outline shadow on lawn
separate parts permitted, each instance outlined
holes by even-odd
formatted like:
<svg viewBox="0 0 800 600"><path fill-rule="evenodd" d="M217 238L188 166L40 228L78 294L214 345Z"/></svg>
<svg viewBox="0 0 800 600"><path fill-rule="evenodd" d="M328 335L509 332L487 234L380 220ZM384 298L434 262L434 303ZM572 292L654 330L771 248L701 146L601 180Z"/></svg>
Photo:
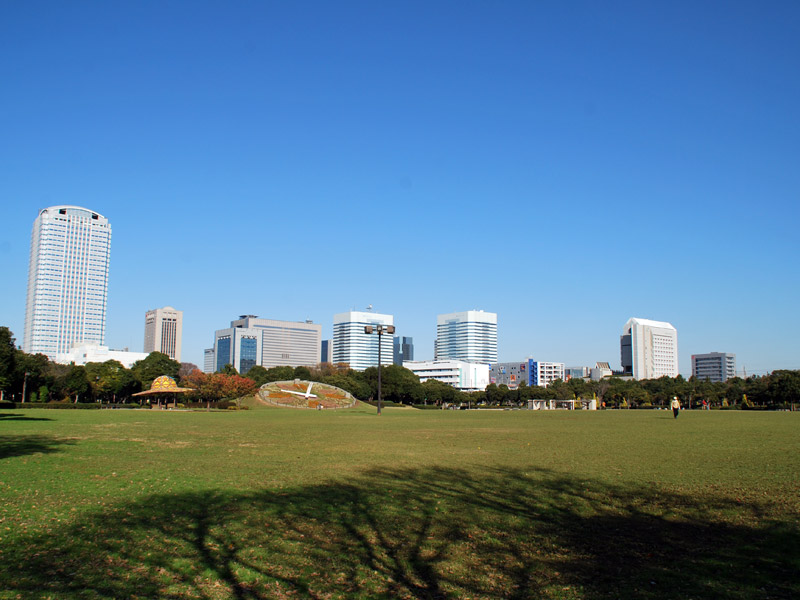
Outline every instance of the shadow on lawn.
<svg viewBox="0 0 800 600"><path fill-rule="evenodd" d="M0 412L0 422L5 421L19 420L22 421L51 421L52 419L44 417L33 417L16 413L4 413Z"/></svg>
<svg viewBox="0 0 800 600"><path fill-rule="evenodd" d="M800 543L794 514L781 523L767 518L760 507L717 498L701 499L665 493L654 488L617 486L569 477L544 470L487 470L422 469L416 470L376 470L350 482L313 485L290 490L239 494L215 492L155 496L83 518L60 531L19 539L5 546L0 588L21 596L86 597L234 598L249 599L294 597L313 598L543 598L788 598L800 595L796 573Z"/></svg>
<svg viewBox="0 0 800 600"><path fill-rule="evenodd" d="M67 444L74 444L74 441L39 435L0 435L0 460L7 458L36 454L37 453L52 453L60 451L58 447Z"/></svg>

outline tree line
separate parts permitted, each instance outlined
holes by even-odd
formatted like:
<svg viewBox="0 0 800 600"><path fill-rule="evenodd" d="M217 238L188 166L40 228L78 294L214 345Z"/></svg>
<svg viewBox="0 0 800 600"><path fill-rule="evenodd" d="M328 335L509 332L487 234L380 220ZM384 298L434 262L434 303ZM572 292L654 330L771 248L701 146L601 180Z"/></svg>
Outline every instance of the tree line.
<svg viewBox="0 0 800 600"><path fill-rule="evenodd" d="M154 352L127 368L117 361L79 365L63 365L52 362L43 354L28 354L16 348L12 332L6 327L0 327L0 390L7 401L21 401L24 389L26 402L89 402L122 403L134 401L133 394L148 389L155 378L164 375L172 376L179 386L194 389L185 400L202 402L234 399L253 394L263 383L296 379L322 382L344 389L360 400L377 400L377 367L355 372L345 364L322 363L314 367L253 367L241 375L229 364L216 373L206 374L190 363L180 363L159 352ZM398 365L382 366L382 397L384 401L413 405L521 406L534 399L561 400L596 398L600 407L615 408L667 407L673 396L678 396L685 407L700 407L705 402L708 407L783 408L800 403L800 370L778 370L768 375L734 378L722 383L683 377L636 380L613 377L594 382L576 378L567 381L558 380L546 387L526 386L510 389L505 385L490 384L483 392L462 392L442 382L431 380L421 383L414 373Z"/></svg>

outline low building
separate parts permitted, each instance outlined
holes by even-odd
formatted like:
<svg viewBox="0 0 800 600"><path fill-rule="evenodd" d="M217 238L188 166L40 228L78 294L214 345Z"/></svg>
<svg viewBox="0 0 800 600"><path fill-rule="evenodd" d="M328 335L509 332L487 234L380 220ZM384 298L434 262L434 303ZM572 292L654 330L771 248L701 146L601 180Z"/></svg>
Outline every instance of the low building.
<svg viewBox="0 0 800 600"><path fill-rule="evenodd" d="M143 352L131 352L126 349L122 350L109 349L109 347L95 344L74 344L69 353L58 353L55 361L60 364L66 364L85 365L88 363L102 363L111 360L119 361L126 368L130 368L136 361L143 360L150 354Z"/></svg>
<svg viewBox="0 0 800 600"><path fill-rule="evenodd" d="M511 389L515 389L521 385L546 387L557 379L565 380L565 368L564 363L543 362L529 358L524 361L509 363L496 363L490 366L490 382L499 385L506 385Z"/></svg>
<svg viewBox="0 0 800 600"><path fill-rule="evenodd" d="M404 361L403 367L410 370L418 376L423 383L430 379L438 380L462 391L484 391L489 383L489 364L476 363L454 360L435 360L433 361Z"/></svg>
<svg viewBox="0 0 800 600"><path fill-rule="evenodd" d="M588 378L590 377L591 369L588 367L565 367L565 381L568 381L574 378L579 379Z"/></svg>
<svg viewBox="0 0 800 600"><path fill-rule="evenodd" d="M697 378L714 382L724 382L728 379L736 376L735 354L713 352L704 354L692 355L692 376Z"/></svg>
<svg viewBox="0 0 800 600"><path fill-rule="evenodd" d="M565 367L564 363L547 362L539 361L532 361L530 366L531 374L531 386L547 387L551 383L559 379L563 381L565 378Z"/></svg>
<svg viewBox="0 0 800 600"><path fill-rule="evenodd" d="M595 367L591 369L590 377L592 381L599 381L604 378L611 377L614 373L610 366L609 362L597 362Z"/></svg>
<svg viewBox="0 0 800 600"><path fill-rule="evenodd" d="M490 368L490 382L499 385L505 385L511 389L517 389L521 384L530 385L530 369L531 359L526 359L526 361L520 362L509 362L492 364Z"/></svg>

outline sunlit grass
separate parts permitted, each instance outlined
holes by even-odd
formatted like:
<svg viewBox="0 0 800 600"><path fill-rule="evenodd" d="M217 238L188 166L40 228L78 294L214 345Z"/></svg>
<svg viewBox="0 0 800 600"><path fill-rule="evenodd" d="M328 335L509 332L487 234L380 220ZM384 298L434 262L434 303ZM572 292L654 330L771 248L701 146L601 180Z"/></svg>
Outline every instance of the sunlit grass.
<svg viewBox="0 0 800 600"><path fill-rule="evenodd" d="M800 565L798 524L800 417L790 413L684 412L677 421L667 411L547 412L418 411L385 409L381 417L366 407L347 411L270 409L223 413L134 411L16 411L0 416L0 586L0 597L112 598L136 596L182 598L381 597L560 598L791 597L800 593L794 574Z"/></svg>

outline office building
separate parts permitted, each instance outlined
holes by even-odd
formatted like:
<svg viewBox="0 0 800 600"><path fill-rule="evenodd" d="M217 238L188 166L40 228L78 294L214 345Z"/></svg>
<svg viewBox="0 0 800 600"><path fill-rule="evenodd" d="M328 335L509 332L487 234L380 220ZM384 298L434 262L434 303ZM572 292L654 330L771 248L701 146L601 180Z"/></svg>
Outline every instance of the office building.
<svg viewBox="0 0 800 600"><path fill-rule="evenodd" d="M533 386L546 387L553 382L557 380L565 381L565 367L564 363L547 362L539 361L531 361L529 369L531 385Z"/></svg>
<svg viewBox="0 0 800 600"><path fill-rule="evenodd" d="M498 354L497 345L497 315L483 310L472 310L460 312L437 315L437 336L435 341L434 354L435 361L448 359L482 363L489 365L496 363Z"/></svg>
<svg viewBox="0 0 800 600"><path fill-rule="evenodd" d="M149 354L150 352L157 351L167 355L172 359L180 362L181 356L182 322L183 312L168 306L163 308L154 309L146 312L145 319L144 352Z"/></svg>
<svg viewBox="0 0 800 600"><path fill-rule="evenodd" d="M395 365L402 365L404 361L414 361L414 354L413 337L405 337L395 336L393 340L393 361Z"/></svg>
<svg viewBox="0 0 800 600"><path fill-rule="evenodd" d="M393 364L393 338L392 334L385 333L379 336L376 329L372 334L365 333L365 327L370 325L374 327L378 325L393 326L393 316L371 312L351 311L334 315L333 326L333 360L335 364L345 363L355 370L362 370L379 364L379 344L380 346L380 364Z"/></svg>
<svg viewBox="0 0 800 600"><path fill-rule="evenodd" d="M525 361L517 362L495 363L490 366L490 383L494 383L497 385L505 385L511 389L517 389L521 384L530 385L530 367L531 359L526 359Z"/></svg>
<svg viewBox="0 0 800 600"><path fill-rule="evenodd" d="M714 382L724 382L728 379L736 376L735 354L714 352L704 354L692 355L692 376Z"/></svg>
<svg viewBox="0 0 800 600"><path fill-rule="evenodd" d="M216 331L213 352L214 370L219 371L227 364L231 364L239 373L244 374L256 365L268 368L279 366L305 366L312 367L318 365L321 352L321 326L310 321L294 322L259 318L255 315L242 315L239 319L231 322L232 327Z"/></svg>
<svg viewBox="0 0 800 600"><path fill-rule="evenodd" d="M57 354L55 362L66 365L73 363L76 365L85 365L88 363L103 363L107 361L112 360L119 362L126 368L131 368L135 362L146 359L149 353L136 352L132 352L127 349L119 350L110 349L106 346L102 346L97 344L77 343L68 352Z"/></svg>
<svg viewBox="0 0 800 600"><path fill-rule="evenodd" d="M422 383L431 378L448 384L462 391L482 391L486 389L490 379L489 374L490 366L483 363L472 363L455 360L409 361L403 363L403 367L410 370L417 375Z"/></svg>
<svg viewBox="0 0 800 600"><path fill-rule="evenodd" d="M663 376L674 377L678 376L678 359L677 330L669 323L637 318L631 318L626 324L620 337L621 359L623 373L632 375L634 379L656 379Z"/></svg>
<svg viewBox="0 0 800 600"><path fill-rule="evenodd" d="M208 349L204 349L204 356L203 369L202 369L204 373L212 373L216 371L215 351L213 347Z"/></svg>
<svg viewBox="0 0 800 600"><path fill-rule="evenodd" d="M81 207L63 205L42 209L34 222L31 241L25 319L22 347L25 352L31 354L41 353L54 361L59 353L68 353L75 343L104 344L105 336L111 230L108 220L100 214Z"/></svg>
<svg viewBox="0 0 800 600"><path fill-rule="evenodd" d="M565 368L564 363L544 362L529 358L524 361L509 363L494 363L490 369L490 382L499 385L505 385L512 389L516 389L521 385L546 387L557 379L565 380Z"/></svg>
<svg viewBox="0 0 800 600"><path fill-rule="evenodd" d="M332 352L332 340L322 340L321 345L321 352L320 363L333 363Z"/></svg>
<svg viewBox="0 0 800 600"><path fill-rule="evenodd" d="M564 372L564 380L568 381L572 379L584 379L590 377L591 369L588 367L565 367Z"/></svg>

